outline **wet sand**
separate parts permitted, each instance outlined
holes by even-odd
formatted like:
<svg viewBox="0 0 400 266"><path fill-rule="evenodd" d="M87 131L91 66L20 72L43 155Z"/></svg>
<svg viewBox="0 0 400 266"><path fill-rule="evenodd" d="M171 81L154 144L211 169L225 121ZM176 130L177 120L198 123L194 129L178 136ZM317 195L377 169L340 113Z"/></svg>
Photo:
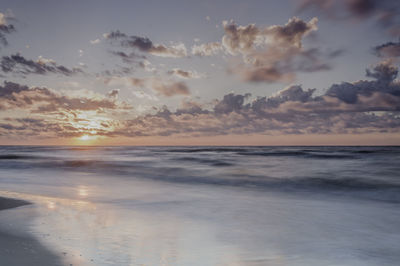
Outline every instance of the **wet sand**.
<svg viewBox="0 0 400 266"><path fill-rule="evenodd" d="M63 265L60 259L38 241L32 237L26 236L21 236L14 233L16 232L4 232L0 227L0 264L3 265L28 265L26 266L46 265L50 266ZM7 215L7 212L14 211L19 211L16 209L11 209L31 204L32 203L22 200L0 197L0 215Z"/></svg>
<svg viewBox="0 0 400 266"><path fill-rule="evenodd" d="M11 209L9 208L14 208L26 205L31 204L30 202L22 200L16 199L7 198L3 197L0 197L0 210Z"/></svg>

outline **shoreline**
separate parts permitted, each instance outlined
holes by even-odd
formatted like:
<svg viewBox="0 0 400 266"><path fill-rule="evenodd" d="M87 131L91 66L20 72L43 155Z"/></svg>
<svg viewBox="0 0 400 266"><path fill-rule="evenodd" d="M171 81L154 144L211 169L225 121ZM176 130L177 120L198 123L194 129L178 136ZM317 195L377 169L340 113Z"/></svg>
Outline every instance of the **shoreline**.
<svg viewBox="0 0 400 266"><path fill-rule="evenodd" d="M53 266L64 265L61 260L61 257L57 255L42 244L33 236L29 235L28 236L24 235L24 236L17 235L13 232L8 232L0 227L0 252L1 264L8 265L46 265ZM28 201L12 198L0 197L0 218L4 211L13 211L12 209L28 205L32 205L33 203Z"/></svg>

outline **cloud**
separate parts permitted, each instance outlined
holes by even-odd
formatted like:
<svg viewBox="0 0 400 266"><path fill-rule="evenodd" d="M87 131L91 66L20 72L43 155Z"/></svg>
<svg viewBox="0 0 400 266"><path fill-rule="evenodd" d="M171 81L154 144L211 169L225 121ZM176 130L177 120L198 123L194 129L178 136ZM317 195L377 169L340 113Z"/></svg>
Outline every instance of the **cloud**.
<svg viewBox="0 0 400 266"><path fill-rule="evenodd" d="M390 58L400 57L400 41L396 42L388 42L378 46L374 47L374 50L377 55L381 57L392 57Z"/></svg>
<svg viewBox="0 0 400 266"><path fill-rule="evenodd" d="M345 82L341 84L336 84L330 87L326 93L327 96L335 97L348 104L353 104L360 103L368 98L375 98L376 102L381 104L381 107L374 107L375 111L396 110L400 110L400 105L393 105L393 103L399 104L397 97L400 97L400 83L394 80L396 79L398 73L398 69L389 61L383 61L376 65L371 69L366 69L366 75L375 79L374 81L365 81L361 80L353 83L349 83ZM385 99L387 100L386 105L380 101ZM374 103L370 99L369 102Z"/></svg>
<svg viewBox="0 0 400 266"><path fill-rule="evenodd" d="M118 89L114 89L112 90L107 94L109 97L117 99L119 94L119 90Z"/></svg>
<svg viewBox="0 0 400 266"><path fill-rule="evenodd" d="M131 107L125 103L116 101L118 91L113 91L106 96L85 92L86 97L76 96L70 93L68 95L45 87L30 87L16 83L4 81L3 86L0 86L0 110L20 109L29 110L34 113L44 113L70 110L78 110L82 111L106 109L131 109ZM76 94L79 95L78 91Z"/></svg>
<svg viewBox="0 0 400 266"><path fill-rule="evenodd" d="M398 72L398 67L394 66L391 60L384 60L376 65L371 69L367 69L366 71L366 75L373 78L377 79L377 81L382 83L385 85L389 84L394 81L394 80L397 76Z"/></svg>
<svg viewBox="0 0 400 266"><path fill-rule="evenodd" d="M155 96L144 92L145 91L138 91L134 90L136 91L132 91L132 94L136 97L140 99L144 99L152 101L159 101L158 97Z"/></svg>
<svg viewBox="0 0 400 266"><path fill-rule="evenodd" d="M193 55L200 56L210 56L214 55L223 50L222 44L218 42L210 42L212 43L208 43L197 45L193 45L191 51Z"/></svg>
<svg viewBox="0 0 400 266"><path fill-rule="evenodd" d="M262 27L251 24L244 26L236 24L234 21L223 21L224 34L220 42L213 42L201 44L196 44L192 46L192 54L199 56L211 56L223 51L227 55L242 57L242 62L231 64L228 68L229 73L235 74L245 81L254 82L264 82L268 83L279 82L293 82L296 76L296 72L312 72L329 70L332 66L327 61L342 54L343 50L327 51L323 51L318 48L304 48L302 43L304 38L319 28L317 26L318 18L313 18L307 22L295 17L291 17L285 25L274 25Z"/></svg>
<svg viewBox="0 0 400 266"><path fill-rule="evenodd" d="M325 60L341 54L339 53L334 54L324 52L316 48L303 49L302 40L312 32L317 30L317 18L313 18L307 22L293 16L285 25L275 25L263 27L258 27L254 24L243 26L238 25L232 21L223 21L224 33L220 42L214 42L192 45L191 54L199 56L210 56L222 52L234 56L240 55L243 59L242 63L229 66L228 72L237 75L245 81L256 82L292 82L296 76L296 72L311 72L328 70L332 68ZM135 63L138 57L136 53L141 52L164 57L183 57L187 56L186 46L182 43L168 46L160 44L154 44L149 38L125 34L119 31L113 31L103 35L107 40L122 47L135 49L129 53L121 51L113 51L112 54L119 56L125 63ZM181 77L189 77L189 75L178 71L173 71L169 73ZM142 60L138 65L148 69Z"/></svg>
<svg viewBox="0 0 400 266"><path fill-rule="evenodd" d="M202 77L204 76L200 74L195 71L187 71L177 68L175 68L167 72L170 76L171 75L181 78L186 79L197 79Z"/></svg>
<svg viewBox="0 0 400 266"><path fill-rule="evenodd" d="M244 107L244 103L245 101L251 94L240 95L236 95L232 93L229 94L224 96L222 100L218 101L215 105L213 109L215 114L225 114L233 112L240 112L243 107Z"/></svg>
<svg viewBox="0 0 400 266"><path fill-rule="evenodd" d="M110 51L111 54L120 58L123 62L128 63L137 63L140 61L138 60L146 59L146 57L142 55L138 55L138 54L134 52L128 53L126 53L122 51Z"/></svg>
<svg viewBox="0 0 400 266"><path fill-rule="evenodd" d="M97 44L101 42L101 40L97 38L98 39L92 40L90 40L90 43L93 45Z"/></svg>
<svg viewBox="0 0 400 266"><path fill-rule="evenodd" d="M318 20L316 17L312 18L309 22L305 22L297 17L292 17L284 26L276 25L268 27L263 30L263 35L268 37L272 37L274 45L293 46L293 45L299 48L303 47L302 46L302 39L313 31L315 31L318 29L317 24Z"/></svg>
<svg viewBox="0 0 400 266"><path fill-rule="evenodd" d="M186 83L181 81L179 82L172 80L164 80L159 78L151 77L144 78L124 77L120 77L114 76L112 77L104 78L104 84L111 86L117 86L121 87L130 88L134 87L151 89L155 91L161 95L168 97L180 95L191 95L190 90Z"/></svg>
<svg viewBox="0 0 400 266"><path fill-rule="evenodd" d="M239 52L244 53L248 52L252 50L256 40L260 33L260 30L254 25L256 24L252 24L245 26L239 26L233 22L223 21L223 25L225 33L222 39L222 44L224 47L230 54L235 55Z"/></svg>
<svg viewBox="0 0 400 266"><path fill-rule="evenodd" d="M0 44L7 47L8 43L6 36L7 35L16 31L14 25L10 24L7 23L7 19L10 18L10 15L6 13L6 14L0 12Z"/></svg>
<svg viewBox="0 0 400 266"><path fill-rule="evenodd" d="M245 67L237 66L233 71L239 74L244 81L257 82L266 82L270 83L275 82L292 82L294 79L294 74L290 72L286 73L280 70L279 67L264 65L265 66L249 67Z"/></svg>
<svg viewBox="0 0 400 266"><path fill-rule="evenodd" d="M85 135L94 135L99 136L108 134L109 135L118 124L111 119L92 113L88 117L89 113L87 111L83 117L78 111L73 113L64 113L58 116L46 116L45 118L38 116L34 118L22 118L8 117L4 118L2 122L0 122L0 135L2 136L7 135L9 139L25 137L30 137L46 139L57 137L65 138L78 137Z"/></svg>
<svg viewBox="0 0 400 266"><path fill-rule="evenodd" d="M186 102L182 108L172 111L165 107L159 109L156 113L140 116L134 119L125 121L122 128L118 129L115 133L130 137L141 136L167 136L171 135L196 136L239 134L336 134L357 133L400 132L400 119L398 115L400 108L400 83L394 79L392 66L385 61L372 68L369 73L374 73L375 81L359 81L332 85L324 94L314 96L316 89L309 89L305 90L299 85L290 86L269 97L258 97L253 100L250 94L227 94L221 100L216 100L209 109L205 109L202 105L195 102Z"/></svg>
<svg viewBox="0 0 400 266"><path fill-rule="evenodd" d="M331 0L301 0L298 9L300 12L308 9L315 9L325 14L332 19L339 20L350 19L354 21L354 19L363 20L374 18L376 22L384 28L388 30L388 32L394 35L398 35L400 29L399 24L399 18L400 4L398 1L384 0L343 0L339 1Z"/></svg>
<svg viewBox="0 0 400 266"><path fill-rule="evenodd" d="M222 39L222 43L226 50L234 56L238 53L245 54L252 53L259 46L267 45L274 46L283 46L284 48L293 47L302 48L302 39L311 32L318 30L317 26L318 18L313 18L308 23L296 17L292 17L285 25L274 25L262 28L258 28L255 24L250 24L246 26L239 26L233 22L224 21L223 23L225 34Z"/></svg>
<svg viewBox="0 0 400 266"><path fill-rule="evenodd" d="M169 97L179 95L190 95L190 91L187 85L183 82L172 82L174 81L166 82L162 82L158 80L154 80L152 86L153 89L162 95Z"/></svg>
<svg viewBox="0 0 400 266"><path fill-rule="evenodd" d="M148 80L143 78L124 77L112 76L103 79L104 84L111 86L116 86L129 88L134 87L140 87L144 88L148 86Z"/></svg>
<svg viewBox="0 0 400 266"><path fill-rule="evenodd" d="M134 36L135 35L130 36L117 30L118 31L113 31L109 33L104 34L104 37L112 42L116 42L122 47L131 48L139 50L139 51L162 57L173 57L177 58L182 57L187 57L187 49L183 43L178 43L168 46L161 44L154 44L150 39L146 37Z"/></svg>
<svg viewBox="0 0 400 266"><path fill-rule="evenodd" d="M136 116L132 119L131 107L117 100L118 90L112 90L107 95L89 94L84 97L72 93L66 94L45 88L29 87L6 81L0 88L0 109L5 110L16 109L29 111L26 117L0 119L0 134L11 136L58 136L69 137L91 134L110 137L167 136L174 135L184 137L209 136L237 134L262 134L266 135L299 134L333 134L396 133L400 132L400 82L396 79L398 70L390 60L385 60L367 70L366 75L372 79L333 84L324 93L316 95L316 89L304 89L299 85L293 85L285 88L271 96L255 97L248 93L244 94L230 93L209 103L200 103L188 98L184 99L181 106L174 111L164 106L156 109L151 113ZM189 91L185 84L171 81L165 82L151 78L145 79L126 79L133 86L151 86L163 96L189 95ZM128 111L122 115L113 116L113 112L123 112ZM146 98L145 94L135 93L137 97Z"/></svg>
<svg viewBox="0 0 400 266"><path fill-rule="evenodd" d="M51 73L64 75L69 76L75 75L84 72L79 68L71 68L71 69L61 65L58 65L54 60L41 57L36 61L28 59L19 54L14 54L10 56L2 56L0 62L1 71L4 73L11 73L25 75L33 74L44 75Z"/></svg>
<svg viewBox="0 0 400 266"><path fill-rule="evenodd" d="M154 55L156 55L162 57L176 57L174 58L186 57L187 55L187 50L184 44L182 43L176 43L178 44L174 44L168 47L168 46L161 45L157 45L150 50L149 52Z"/></svg>
<svg viewBox="0 0 400 266"><path fill-rule="evenodd" d="M223 46L228 53L232 55L242 55L243 59L243 63L231 66L229 69L230 73L236 74L244 80L252 82L292 82L295 78L297 72L314 72L332 69L330 65L326 63L327 59L340 55L340 53L324 52L317 48L303 48L302 40L312 32L317 30L317 24L318 20L314 18L307 22L293 16L285 25L275 25L264 27L258 27L254 24L243 26L239 26L233 22L223 22L225 33L222 39Z"/></svg>

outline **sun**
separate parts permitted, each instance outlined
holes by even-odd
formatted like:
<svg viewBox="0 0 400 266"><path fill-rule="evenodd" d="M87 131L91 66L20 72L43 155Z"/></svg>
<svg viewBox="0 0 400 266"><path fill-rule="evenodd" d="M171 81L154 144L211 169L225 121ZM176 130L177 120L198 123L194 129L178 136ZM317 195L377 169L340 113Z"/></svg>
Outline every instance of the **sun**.
<svg viewBox="0 0 400 266"><path fill-rule="evenodd" d="M88 135L84 135L82 136L78 139L85 141L90 139L92 137Z"/></svg>
<svg viewBox="0 0 400 266"><path fill-rule="evenodd" d="M98 139L98 136L94 135L91 135L85 134L81 136L76 139L78 141L75 143L79 144L79 143L87 145L92 144Z"/></svg>

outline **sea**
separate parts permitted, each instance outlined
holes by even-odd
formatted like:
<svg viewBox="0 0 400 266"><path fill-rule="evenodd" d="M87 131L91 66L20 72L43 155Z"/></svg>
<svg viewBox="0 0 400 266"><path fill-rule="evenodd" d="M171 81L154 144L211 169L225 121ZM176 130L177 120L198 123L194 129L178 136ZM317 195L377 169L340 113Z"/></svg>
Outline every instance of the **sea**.
<svg viewBox="0 0 400 266"><path fill-rule="evenodd" d="M144 146L0 146L0 196L28 200L34 204L0 213L0 230L31 235L61 258L65 265L178 265L184 266L229 265L352 265L400 265L400 147L352 146L305 147L269 146L234 147L228 146Z"/></svg>

